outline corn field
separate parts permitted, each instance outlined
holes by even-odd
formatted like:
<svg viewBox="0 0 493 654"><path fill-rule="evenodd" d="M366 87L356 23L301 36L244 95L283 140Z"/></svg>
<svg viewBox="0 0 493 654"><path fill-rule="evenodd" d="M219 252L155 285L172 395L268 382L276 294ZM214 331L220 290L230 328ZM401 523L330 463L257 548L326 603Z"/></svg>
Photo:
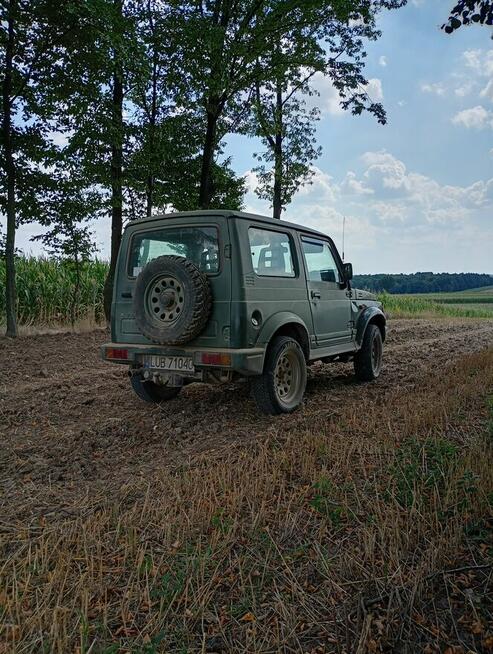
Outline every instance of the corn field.
<svg viewBox="0 0 493 654"><path fill-rule="evenodd" d="M80 264L80 289L77 297L76 288L76 271L72 263L44 257L17 257L16 262L17 302L17 317L21 325L48 325L69 324L73 322L88 321L95 324L104 322L103 289L108 267L105 262L95 260ZM392 295L385 293L379 296L387 313L392 317L419 317L423 316L464 317L478 318L483 317L493 317L493 311L486 305L483 297L477 298L481 303L476 306L471 302L468 306L450 305L443 303L441 297L433 298L421 296ZM5 323L5 283L6 277L4 260L0 258L0 324ZM462 300L457 297L457 302L462 304Z"/></svg>
<svg viewBox="0 0 493 654"><path fill-rule="evenodd" d="M49 258L19 257L16 259L17 313L19 323L23 325L39 325L66 324L71 322L87 320L97 323L104 321L103 298L103 289L107 271L107 263L96 260L80 263L80 284L79 293L76 292L76 270L72 263ZM5 307L5 287L6 279L5 260L0 260L0 323L4 323L6 318Z"/></svg>
<svg viewBox="0 0 493 654"><path fill-rule="evenodd" d="M383 293L378 296L380 301L383 303L384 309L391 317L402 318L429 317L486 318L493 318L493 305L489 304L480 298L474 303L471 302L464 306L460 297L456 298L456 305L449 304L450 300L446 298L446 303L442 303L441 298L431 298L424 296L416 295L412 296L406 295L395 295Z"/></svg>

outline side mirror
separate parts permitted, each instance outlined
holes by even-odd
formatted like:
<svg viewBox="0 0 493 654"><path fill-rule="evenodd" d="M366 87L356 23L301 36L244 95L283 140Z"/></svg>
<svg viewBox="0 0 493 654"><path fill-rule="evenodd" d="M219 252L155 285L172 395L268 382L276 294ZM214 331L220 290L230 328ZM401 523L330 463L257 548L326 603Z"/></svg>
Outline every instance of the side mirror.
<svg viewBox="0 0 493 654"><path fill-rule="evenodd" d="M344 263L343 266L344 276L346 281L349 281L353 279L353 268L351 263Z"/></svg>

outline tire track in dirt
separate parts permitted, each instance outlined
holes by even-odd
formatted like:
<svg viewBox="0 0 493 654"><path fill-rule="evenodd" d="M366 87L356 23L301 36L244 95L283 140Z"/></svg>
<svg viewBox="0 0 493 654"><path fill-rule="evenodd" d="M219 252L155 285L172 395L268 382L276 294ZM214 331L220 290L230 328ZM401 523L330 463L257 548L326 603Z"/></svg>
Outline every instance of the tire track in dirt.
<svg viewBox="0 0 493 654"><path fill-rule="evenodd" d="M401 320L392 322L385 352L385 365L379 380L371 384L357 384L352 375L352 365L316 363L311 369L306 401L300 410L291 415L274 418L259 415L249 396L247 383L240 383L217 387L194 385L187 387L177 399L158 407L145 405L132 394L124 368L99 361L99 345L108 339L104 332L24 337L14 341L0 340L0 367L3 373L0 388L0 433L3 443L0 456L0 514L23 517L69 511L85 497L106 497L135 478L149 480L164 467L185 463L199 453L217 451L224 447L248 445L255 439L303 428L312 417L342 415L346 403L386 403L398 394L415 388L426 373L464 354L484 349L493 344L493 321L455 320Z"/></svg>

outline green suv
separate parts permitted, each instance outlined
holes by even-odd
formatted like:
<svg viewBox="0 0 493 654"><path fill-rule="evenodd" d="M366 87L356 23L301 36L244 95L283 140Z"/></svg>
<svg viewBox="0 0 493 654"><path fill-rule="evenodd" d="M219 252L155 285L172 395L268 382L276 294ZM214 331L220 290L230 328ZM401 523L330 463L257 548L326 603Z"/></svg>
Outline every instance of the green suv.
<svg viewBox="0 0 493 654"><path fill-rule="evenodd" d="M193 382L222 383L245 377L249 379L253 396L262 412L270 414L290 413L302 402L307 380L307 366L316 361L353 361L357 379L369 381L379 376L386 331L386 319L381 305L372 294L351 287L352 265L343 263L333 242L328 236L300 225L236 211L210 210L156 216L129 223L124 233L115 278L111 322L112 342L101 347L104 360L128 365L131 385L141 399L151 402L162 402L175 397L185 385Z"/></svg>

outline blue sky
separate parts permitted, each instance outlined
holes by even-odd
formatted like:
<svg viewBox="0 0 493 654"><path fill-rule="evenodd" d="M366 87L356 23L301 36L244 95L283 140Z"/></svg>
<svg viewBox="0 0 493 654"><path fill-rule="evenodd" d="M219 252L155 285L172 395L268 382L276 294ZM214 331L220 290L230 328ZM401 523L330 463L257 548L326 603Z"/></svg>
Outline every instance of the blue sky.
<svg viewBox="0 0 493 654"><path fill-rule="evenodd" d="M368 45L367 75L371 97L382 101L388 113L388 124L380 127L371 116L354 117L340 109L337 94L328 81L322 78L316 80L322 117L318 127L318 138L324 154L316 161L314 183L302 190L284 214L285 219L308 224L331 234L339 245L341 240L342 216L346 216L346 260L352 260L356 273L435 271L463 272L468 271L493 273L493 34L490 28L474 26L446 35L440 28L453 4L452 0L410 0L405 8L381 15L382 38ZM232 156L232 164L237 174L246 174L250 190L246 198L246 210L270 214L269 205L257 199L254 193L255 177L249 172L259 143L245 137L233 136L228 139L226 153ZM94 229L103 256L108 253L109 223L102 220ZM27 239L32 227L19 230L19 246L27 250L38 251Z"/></svg>

